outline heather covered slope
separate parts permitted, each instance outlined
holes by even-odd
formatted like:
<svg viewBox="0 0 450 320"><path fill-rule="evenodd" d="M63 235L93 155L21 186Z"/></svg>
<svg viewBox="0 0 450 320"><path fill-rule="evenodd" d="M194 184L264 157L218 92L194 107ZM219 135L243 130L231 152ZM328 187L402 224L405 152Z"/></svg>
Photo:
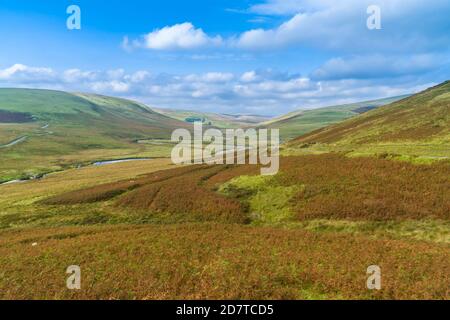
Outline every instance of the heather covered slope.
<svg viewBox="0 0 450 320"><path fill-rule="evenodd" d="M280 173L272 177L256 176L258 167L253 165L237 166L214 165L187 166L155 173L135 179L105 184L61 194L41 201L40 205L69 206L104 202L137 214L155 214L168 213L185 221L224 221L242 223L247 221L262 222L275 222L270 217L276 217L276 221L290 220L335 219L380 221L385 220L419 220L427 218L449 220L450 203L448 199L450 194L450 187L446 178L450 175L448 162L420 166L394 161L372 158L359 158L353 159L331 154L324 155L281 158ZM233 179L239 179L229 184L224 184Z"/></svg>
<svg viewBox="0 0 450 320"><path fill-rule="evenodd" d="M0 186L0 266L4 273L0 280L0 298L66 299L186 299L448 299L449 237L449 186L446 179L450 168L448 162L420 165L374 158L351 158L335 155L321 155L282 158L279 175L269 177L259 176L257 166L189 166L173 168L167 160L150 160L68 170L37 181ZM66 288L66 267L74 264L82 267L82 289L74 291ZM367 267L375 264L381 267L383 277L381 290L367 290Z"/></svg>
<svg viewBox="0 0 450 320"><path fill-rule="evenodd" d="M449 157L450 147L450 80L412 96L366 113L338 124L311 132L294 140L288 147L294 148L299 146L305 148L314 144L316 149L333 150L344 150L370 154L377 153L393 153L401 155L439 157Z"/></svg>
<svg viewBox="0 0 450 320"><path fill-rule="evenodd" d="M0 233L0 267L5 275L0 278L0 298L7 299L252 299L448 299L448 280L449 254L448 247L420 242L416 243L398 240L383 240L366 237L335 234L319 234L302 230L288 230L273 228L256 228L233 224L177 224L173 225L71 227L17 231L10 230ZM366 268L375 262L383 269L382 290L367 290L365 284L367 280ZM77 262L82 269L81 290L68 290L65 285L67 277L66 267Z"/></svg>

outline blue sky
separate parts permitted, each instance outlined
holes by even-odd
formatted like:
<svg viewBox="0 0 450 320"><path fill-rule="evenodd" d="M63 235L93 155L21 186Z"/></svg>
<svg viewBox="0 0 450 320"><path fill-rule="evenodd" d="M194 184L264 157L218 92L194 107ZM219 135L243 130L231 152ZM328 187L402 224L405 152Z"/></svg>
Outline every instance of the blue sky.
<svg viewBox="0 0 450 320"><path fill-rule="evenodd" d="M136 99L152 106L203 110L228 113L247 113L273 115L285 113L300 108L311 108L416 92L450 78L450 2L446 0L341 0L205 0L177 1L59 0L49 1L1 0L0 5L0 87L28 87L91 92ZM66 7L77 4L81 10L81 30L68 30ZM381 11L381 30L369 30L366 25L368 5L377 5Z"/></svg>

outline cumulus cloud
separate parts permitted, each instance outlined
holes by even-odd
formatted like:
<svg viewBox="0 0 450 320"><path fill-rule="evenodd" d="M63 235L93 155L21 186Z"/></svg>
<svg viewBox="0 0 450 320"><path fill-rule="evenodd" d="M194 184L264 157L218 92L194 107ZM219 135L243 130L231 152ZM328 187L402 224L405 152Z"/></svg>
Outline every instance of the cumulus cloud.
<svg viewBox="0 0 450 320"><path fill-rule="evenodd" d="M251 71L249 71L242 74L240 79L241 79L242 82L252 82L257 80L259 78L254 70Z"/></svg>
<svg viewBox="0 0 450 320"><path fill-rule="evenodd" d="M270 29L255 29L244 32L238 38L236 45L241 48L250 49L266 49L291 46L311 46L343 50L362 51L403 51L407 50L420 51L447 44L447 49L450 38L449 26L447 17L450 10L450 2L442 0L432 0L425 2L418 0L412 0L405 3L401 0L378 0L375 4L380 5L383 30L369 31L366 26L367 15L366 10L368 6L374 4L373 0L349 0L345 1L319 0L315 1L307 0L294 0L288 1L272 0L263 4L254 6L250 9L256 12L270 14L292 14L293 16L276 28Z"/></svg>
<svg viewBox="0 0 450 320"><path fill-rule="evenodd" d="M232 80L235 76L231 73L211 72L207 72L209 73L201 74L191 74L185 77L186 82L187 81L191 81L198 82L198 81L205 82L211 82L215 83L226 82Z"/></svg>
<svg viewBox="0 0 450 320"><path fill-rule="evenodd" d="M164 27L148 33L136 41L124 36L122 47L128 51L138 47L153 50L178 51L183 50L214 49L218 51L241 50L251 51L260 50L270 51L283 48L294 47L302 48L311 47L344 52L361 53L410 52L421 53L438 48L446 47L450 51L450 26L448 22L448 12L450 12L450 2L446 0L409 0L407 4L402 0L377 0L375 4L380 6L383 30L370 31L366 26L367 7L374 4L373 0L348 0L344 1L326 0L269 0L252 6L246 11L259 15L274 16L279 15L286 16L279 26L267 29L261 28L251 29L227 38L209 35L200 28L196 28L191 22L187 22Z"/></svg>
<svg viewBox="0 0 450 320"><path fill-rule="evenodd" d="M73 69L57 72L50 68L16 65L0 70L0 86L5 87L9 86L57 89L68 91L89 92L134 99L154 106L183 109L193 109L226 113L256 113L270 115L282 114L300 108L313 108L323 106L354 102L415 92L435 83L419 76L404 76L387 79L365 79L361 78L343 79L331 76L337 70L347 70L345 66L359 60L356 58L348 61L328 63L321 69L326 71L319 80L310 76L267 69L261 70L250 70L242 73L210 72L183 75L153 74L145 69L131 72L121 69L100 71ZM418 61L422 58L425 66L427 59L418 57Z"/></svg>
<svg viewBox="0 0 450 320"><path fill-rule="evenodd" d="M91 89L96 92L109 92L120 93L124 93L128 92L130 88L130 84L120 81L113 80L111 81L93 82L90 86Z"/></svg>
<svg viewBox="0 0 450 320"><path fill-rule="evenodd" d="M79 69L69 69L65 71L64 71L62 76L64 81L71 83L73 83L85 81L91 81L96 79L97 75L95 72L89 71L83 71Z"/></svg>
<svg viewBox="0 0 450 320"><path fill-rule="evenodd" d="M277 27L265 29L263 28L251 29L229 37L213 36L187 22L157 29L145 35L139 40L131 40L125 37L121 46L126 50L138 47L153 50L178 50L213 49L218 51L241 50L251 51L260 50L270 51L289 47L300 48L311 47L344 52L376 53L393 52L411 52L421 53L438 48L446 47L449 51L450 35L450 26L448 22L448 14L450 10L450 2L446 0L409 0L407 4L402 0L363 0L336 1L332 0L267 0L264 2L253 5L246 11L258 15L275 16L279 15L284 16L284 21ZM383 30L368 30L366 24L368 6L375 4L380 6Z"/></svg>
<svg viewBox="0 0 450 320"><path fill-rule="evenodd" d="M52 79L55 75L54 71L50 68L34 67L27 66L22 64L15 64L10 67L0 70L0 80L19 81L27 80L30 81L43 81Z"/></svg>
<svg viewBox="0 0 450 320"><path fill-rule="evenodd" d="M221 37L219 36L212 37L207 35L201 28L196 28L191 22L184 22L186 23L177 24L157 29L143 36L143 40L135 40L130 42L129 37L125 36L122 43L122 47L128 50L134 47L141 47L154 50L188 50L221 45L223 41Z"/></svg>

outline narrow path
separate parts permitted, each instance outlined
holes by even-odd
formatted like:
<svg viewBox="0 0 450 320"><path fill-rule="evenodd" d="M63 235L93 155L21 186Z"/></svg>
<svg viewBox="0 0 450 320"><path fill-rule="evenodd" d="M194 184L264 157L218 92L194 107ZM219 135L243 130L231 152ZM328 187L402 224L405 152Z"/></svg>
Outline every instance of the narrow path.
<svg viewBox="0 0 450 320"><path fill-rule="evenodd" d="M28 135L24 135L24 136L19 137L8 143L3 145L0 145L0 148L5 148L13 146L24 141L29 137ZM50 126L49 125L48 123L43 126L38 129L46 129ZM52 133L47 133L50 134Z"/></svg>
<svg viewBox="0 0 450 320"><path fill-rule="evenodd" d="M27 136L23 136L21 137L20 137L8 143L9 144L0 145L0 148L5 148L13 146L24 141L29 137Z"/></svg>

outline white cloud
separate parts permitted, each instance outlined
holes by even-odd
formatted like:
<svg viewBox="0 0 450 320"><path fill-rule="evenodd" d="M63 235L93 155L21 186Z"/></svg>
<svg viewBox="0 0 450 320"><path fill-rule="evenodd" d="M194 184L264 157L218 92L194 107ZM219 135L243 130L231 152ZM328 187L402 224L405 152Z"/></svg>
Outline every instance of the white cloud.
<svg viewBox="0 0 450 320"><path fill-rule="evenodd" d="M130 89L130 85L124 82L120 81L112 80L114 81L93 82L90 86L91 90L98 93L110 92L115 93L127 93Z"/></svg>
<svg viewBox="0 0 450 320"><path fill-rule="evenodd" d="M269 0L263 3L252 6L249 11L259 14L274 15L287 15L291 17L277 27L269 29L253 29L242 33L233 42L234 46L240 49L255 50L270 50L289 47L311 47L338 50L345 52L425 52L431 49L447 47L450 42L450 31L448 21L448 14L450 10L450 2L446 0L430 0L425 2L421 0L410 0L406 3L402 0L368 0L348 0L344 1L326 0ZM366 26L366 21L368 17L366 10L368 5L376 4L380 6L383 29L374 31L368 30Z"/></svg>
<svg viewBox="0 0 450 320"><path fill-rule="evenodd" d="M144 36L144 42L140 45L146 48L156 50L170 50L189 49L193 49L211 46L216 46L222 44L222 39L220 36L212 37L208 36L202 29L194 27L192 23L188 22L177 24L171 26L167 26L161 29L153 30L155 31L149 33ZM129 42L128 38L125 38L124 45L129 46Z"/></svg>
<svg viewBox="0 0 450 320"><path fill-rule="evenodd" d="M151 76L150 72L144 70L140 70L130 75L126 75L124 78L134 83L138 83L143 81Z"/></svg>
<svg viewBox="0 0 450 320"><path fill-rule="evenodd" d="M106 73L107 77L112 80L117 80L123 78L123 77L125 74L125 70L123 69L115 69L113 70L108 70Z"/></svg>
<svg viewBox="0 0 450 320"><path fill-rule="evenodd" d="M224 72L208 72L200 74L177 75L161 74L152 75L149 71L141 70L129 73L123 69L96 71L73 69L57 72L49 68L15 65L8 68L0 69L0 87L10 86L57 89L71 91L92 92L134 99L154 106L184 109L192 109L228 113L243 113L280 114L300 108L325 106L403 94L419 90L434 83L417 75L393 77L386 79L342 79L330 77L318 79L300 75L278 72L271 70L253 70L236 74ZM323 68L330 75L337 71L335 65L347 72L346 65L359 64L357 57L353 60L342 61L326 64ZM429 58L420 56L411 60L426 66ZM40 75L40 79L36 77L36 73ZM42 77L47 74L48 78Z"/></svg>
<svg viewBox="0 0 450 320"><path fill-rule="evenodd" d="M0 69L0 80L30 80L30 81L37 80L44 80L49 79L54 77L54 72L51 68L31 67L21 64L15 64L8 68L4 69Z"/></svg>
<svg viewBox="0 0 450 320"><path fill-rule="evenodd" d="M388 78L426 73L450 65L450 59L446 56L435 54L422 54L406 56L387 56L377 55L353 56L349 58L344 58L340 57L329 60L312 73L312 78L318 80L358 79L365 79Z"/></svg>
<svg viewBox="0 0 450 320"><path fill-rule="evenodd" d="M200 81L205 82L210 82L215 83L226 82L232 80L235 76L231 73L211 72L207 72L209 73L201 74L191 74L185 77L185 80L189 81L198 82Z"/></svg>
<svg viewBox="0 0 450 320"><path fill-rule="evenodd" d="M77 69L69 69L63 72L63 80L67 82L73 82L73 83L77 82L86 81L91 81L96 79L97 75L95 72L89 71L84 71Z"/></svg>
<svg viewBox="0 0 450 320"><path fill-rule="evenodd" d="M450 32L447 15L450 11L450 2L446 0L409 0L407 4L402 0L377 0L375 4L380 6L383 30L369 31L366 24L368 6L374 4L373 0L348 0L344 1L326 0L268 0L251 7L246 11L257 15L256 18L278 15L286 16L285 21L276 27L267 29L261 28L251 29L227 38L209 35L189 22L167 26L144 35L142 39L130 41L127 36L123 40L122 47L129 51L131 48L138 47L154 50L176 50L215 49L219 51L259 50L270 51L289 47L330 49L348 53L414 52L421 53L437 48L448 47L450 40ZM210 54L195 55L197 58L214 56Z"/></svg>
<svg viewBox="0 0 450 320"><path fill-rule="evenodd" d="M258 78L258 77L255 71L249 71L244 73L243 73L240 78L242 82L252 82L257 80Z"/></svg>

